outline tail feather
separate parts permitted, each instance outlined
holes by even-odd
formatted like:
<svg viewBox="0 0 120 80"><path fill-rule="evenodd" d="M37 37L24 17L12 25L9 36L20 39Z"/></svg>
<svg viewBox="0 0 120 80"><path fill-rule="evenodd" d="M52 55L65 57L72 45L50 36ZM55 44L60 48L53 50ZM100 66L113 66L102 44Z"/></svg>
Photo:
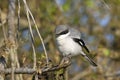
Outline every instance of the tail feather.
<svg viewBox="0 0 120 80"><path fill-rule="evenodd" d="M96 67L97 65L89 56L85 55L84 56L88 62L92 65Z"/></svg>

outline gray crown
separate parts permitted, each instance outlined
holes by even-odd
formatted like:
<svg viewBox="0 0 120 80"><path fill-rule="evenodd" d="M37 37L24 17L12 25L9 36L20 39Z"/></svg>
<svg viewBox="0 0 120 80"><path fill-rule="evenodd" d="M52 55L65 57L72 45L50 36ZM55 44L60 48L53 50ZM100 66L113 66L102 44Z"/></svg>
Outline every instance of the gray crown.
<svg viewBox="0 0 120 80"><path fill-rule="evenodd" d="M64 31L69 29L69 26L65 25L60 25L58 26L57 26L55 30L55 34L58 34Z"/></svg>

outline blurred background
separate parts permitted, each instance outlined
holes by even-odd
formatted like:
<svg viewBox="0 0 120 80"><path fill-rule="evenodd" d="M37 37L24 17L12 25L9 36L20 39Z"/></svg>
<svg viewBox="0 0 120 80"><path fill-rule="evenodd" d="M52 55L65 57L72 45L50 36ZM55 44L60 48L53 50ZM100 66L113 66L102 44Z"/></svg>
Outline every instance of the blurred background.
<svg viewBox="0 0 120 80"><path fill-rule="evenodd" d="M45 44L49 58L50 59L54 62L54 65L58 64L60 60L60 55L55 44L55 41L54 30L56 26L62 24L66 24L72 27L78 27L82 34L82 37L89 49L91 53L89 54L94 60L98 65L98 67L96 68L92 67L90 64L80 57L74 58L73 58L71 67L70 65L69 68L69 76L70 80L120 80L120 24L120 0L27 0L30 9L34 16L38 26L39 26L39 30L45 43ZM32 55L33 55L28 27L28 22L26 17L26 13L24 7L23 1L21 0L20 1L21 9L20 13L20 17L19 38L19 44L18 53L21 67L22 66L32 66L33 59ZM39 39L35 29L33 25L33 31L35 38L35 47L36 45L37 58L38 64L43 64L45 60L44 51L40 40ZM5 21L6 33L7 31L7 24L8 4L8 0L0 0L1 18L2 21ZM3 42L3 33L1 28L0 31L0 46ZM17 25L17 12L18 8L17 1L16 2L16 27Z"/></svg>

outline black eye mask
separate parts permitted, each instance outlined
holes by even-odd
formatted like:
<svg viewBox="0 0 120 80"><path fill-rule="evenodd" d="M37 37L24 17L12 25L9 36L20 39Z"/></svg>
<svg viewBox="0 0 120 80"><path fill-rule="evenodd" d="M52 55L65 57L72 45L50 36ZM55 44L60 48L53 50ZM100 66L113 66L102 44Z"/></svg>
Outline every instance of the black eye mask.
<svg viewBox="0 0 120 80"><path fill-rule="evenodd" d="M57 36L65 34L69 32L68 29L58 34L56 34Z"/></svg>

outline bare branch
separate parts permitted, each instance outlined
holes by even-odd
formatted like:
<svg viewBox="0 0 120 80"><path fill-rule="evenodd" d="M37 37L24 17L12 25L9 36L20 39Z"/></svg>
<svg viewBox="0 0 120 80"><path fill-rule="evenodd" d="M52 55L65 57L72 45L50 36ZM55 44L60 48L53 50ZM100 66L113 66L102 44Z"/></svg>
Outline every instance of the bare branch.
<svg viewBox="0 0 120 80"><path fill-rule="evenodd" d="M17 14L18 14L17 18L18 16L17 21L17 40L19 40L19 36L18 38L19 34L20 26L20 12L21 6L20 5L20 1L18 0L18 11Z"/></svg>
<svg viewBox="0 0 120 80"><path fill-rule="evenodd" d="M16 68L14 71L15 74L32 74L37 72L37 70L36 69L28 68ZM70 63L66 64L65 64L61 66L57 66L56 68L56 66L51 68L45 68L41 69L41 73L44 73L54 71L59 70L63 68L67 68L70 64ZM13 71L12 70L11 68L6 68L8 69L0 70L0 74L9 74Z"/></svg>
<svg viewBox="0 0 120 80"><path fill-rule="evenodd" d="M108 5L105 1L106 0L100 0L103 4L108 10L111 10L111 6Z"/></svg>
<svg viewBox="0 0 120 80"><path fill-rule="evenodd" d="M120 76L120 71L115 71L117 72L113 72L105 75L106 79L108 77L116 77Z"/></svg>
<svg viewBox="0 0 120 80"><path fill-rule="evenodd" d="M26 13L28 21L30 34L31 38L32 45L33 53L33 61L34 59L33 65L34 70L36 67L36 54L34 41L35 41L33 33L31 24L30 19L28 8L25 2L24 1L25 5Z"/></svg>
<svg viewBox="0 0 120 80"><path fill-rule="evenodd" d="M15 20L14 22L15 18L15 0L9 0L9 5L8 18L8 36L9 40L13 43L16 43L14 42L15 40L16 35L15 24Z"/></svg>
<svg viewBox="0 0 120 80"><path fill-rule="evenodd" d="M0 8L0 26L2 26L2 29L5 41L7 40L6 32L4 24L6 23L6 20L3 21L2 18L2 12Z"/></svg>
<svg viewBox="0 0 120 80"><path fill-rule="evenodd" d="M15 62L15 54L14 56L15 52L15 49L14 51L15 47L15 42L16 34L15 21L14 22L15 18L15 0L9 0L9 5L8 18L8 38L11 45L10 46L9 50L11 61L11 66L12 68L11 73L12 75L11 79L14 80L15 74L14 76Z"/></svg>
<svg viewBox="0 0 120 80"><path fill-rule="evenodd" d="M4 25L6 23L6 19L1 22L3 23L0 23L0 26Z"/></svg>
<svg viewBox="0 0 120 80"><path fill-rule="evenodd" d="M32 19L34 24L35 24L35 27L39 37L42 43L45 54L46 58L47 65L48 63L48 57L46 49L42 38L40 33L38 29L38 27L32 14L26 2L26 0L23 0L24 3L26 8Z"/></svg>
<svg viewBox="0 0 120 80"><path fill-rule="evenodd" d="M85 72L81 72L79 73L70 80L78 80L86 76L87 75L91 74L91 72L89 71L83 71Z"/></svg>

